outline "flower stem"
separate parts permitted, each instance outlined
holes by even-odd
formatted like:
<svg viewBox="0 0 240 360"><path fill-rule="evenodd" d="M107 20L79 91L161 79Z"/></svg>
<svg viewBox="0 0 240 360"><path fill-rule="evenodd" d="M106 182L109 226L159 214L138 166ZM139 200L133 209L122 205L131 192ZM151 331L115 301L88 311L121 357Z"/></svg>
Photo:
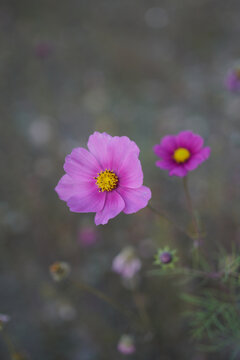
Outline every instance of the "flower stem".
<svg viewBox="0 0 240 360"><path fill-rule="evenodd" d="M188 209L190 214L192 218L192 222L194 230L196 240L199 240L200 234L200 232L197 219L195 215L194 210L190 193L188 183L188 179L186 175L183 179L183 183L184 191L186 199Z"/></svg>
<svg viewBox="0 0 240 360"><path fill-rule="evenodd" d="M191 233L190 235L186 230L181 227L168 217L168 216L165 212L157 210L150 205L147 205L148 208L154 213L165 220L172 226L178 230L180 232L184 234L189 238L192 239Z"/></svg>
<svg viewBox="0 0 240 360"><path fill-rule="evenodd" d="M87 292L93 295L99 299L107 303L108 304L113 308L122 314L127 318L130 320L134 320L135 324L139 322L138 321L135 317L135 315L131 312L122 308L121 306L108 296L106 295L102 292L86 283L82 281L76 281L75 280L74 285L82 290Z"/></svg>
<svg viewBox="0 0 240 360"><path fill-rule="evenodd" d="M139 315L141 320L143 324L145 329L151 332L152 332L151 320L150 319L148 313L146 309L144 295L140 293L136 292L134 293L133 294L133 299L137 309L138 309Z"/></svg>

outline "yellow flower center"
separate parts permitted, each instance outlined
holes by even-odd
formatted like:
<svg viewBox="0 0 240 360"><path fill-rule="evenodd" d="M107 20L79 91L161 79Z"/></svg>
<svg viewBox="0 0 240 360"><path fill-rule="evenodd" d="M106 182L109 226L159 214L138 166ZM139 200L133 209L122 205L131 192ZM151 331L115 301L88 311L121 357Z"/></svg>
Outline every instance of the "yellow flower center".
<svg viewBox="0 0 240 360"><path fill-rule="evenodd" d="M190 153L188 149L184 148L179 148L175 150L173 155L173 159L178 163L183 163L187 160L188 160L191 154Z"/></svg>
<svg viewBox="0 0 240 360"><path fill-rule="evenodd" d="M102 171L96 175L98 175L99 176L93 178L96 179L96 183L99 189L99 192L110 191L114 190L117 187L118 183L119 180L117 175L111 170L106 169L105 171Z"/></svg>

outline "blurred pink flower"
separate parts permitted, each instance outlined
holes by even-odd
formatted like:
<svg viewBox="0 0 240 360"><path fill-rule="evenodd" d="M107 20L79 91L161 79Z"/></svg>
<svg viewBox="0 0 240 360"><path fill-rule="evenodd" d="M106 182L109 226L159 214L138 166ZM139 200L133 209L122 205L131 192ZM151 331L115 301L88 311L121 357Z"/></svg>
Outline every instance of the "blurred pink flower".
<svg viewBox="0 0 240 360"><path fill-rule="evenodd" d="M129 355L134 353L136 350L132 336L128 335L122 335L122 336L119 341L117 347L119 352L125 355Z"/></svg>
<svg viewBox="0 0 240 360"><path fill-rule="evenodd" d="M97 239L97 235L98 235L96 230L95 229L95 228L88 226L81 228L78 234L78 240L81 245L86 246L90 246L96 243Z"/></svg>
<svg viewBox="0 0 240 360"><path fill-rule="evenodd" d="M183 131L176 135L168 135L163 138L160 144L154 146L154 153L162 159L158 161L157 160L156 165L162 169L169 170L169 176L175 175L176 176L182 177L186 176L188 172L193 170L197 168L201 163L207 160L210 155L210 147L203 147L203 139L199 134L195 134L191 131Z"/></svg>
<svg viewBox="0 0 240 360"><path fill-rule="evenodd" d="M120 275L125 278L131 278L135 276L137 272L141 269L141 262L139 258L137 257L133 248L129 246L129 247L124 248L113 260L112 266L112 270Z"/></svg>
<svg viewBox="0 0 240 360"><path fill-rule="evenodd" d="M127 137L113 137L105 133L96 132L90 136L87 144L89 151L83 148L77 148L73 149L72 153L66 157L64 167L66 173L60 180L55 189L61 200L66 201L70 211L81 213L96 212L95 221L96 225L108 223L109 219L114 218L122 211L127 214L135 213L146 206L151 196L151 190L143 185L143 174L141 164L138 158L140 151L136 144Z"/></svg>
<svg viewBox="0 0 240 360"><path fill-rule="evenodd" d="M237 66L231 70L228 74L225 83L228 90L234 92L239 92L240 90L240 66Z"/></svg>

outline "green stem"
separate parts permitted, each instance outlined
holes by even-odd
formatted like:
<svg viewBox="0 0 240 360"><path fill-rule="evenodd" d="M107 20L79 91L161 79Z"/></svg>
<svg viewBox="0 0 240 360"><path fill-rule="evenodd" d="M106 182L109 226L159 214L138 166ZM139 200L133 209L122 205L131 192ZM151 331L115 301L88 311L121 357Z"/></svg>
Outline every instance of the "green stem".
<svg viewBox="0 0 240 360"><path fill-rule="evenodd" d="M142 322L146 330L153 332L152 331L151 321L150 319L147 311L145 306L145 302L142 294L141 294L137 292L133 293L133 299L137 309L138 309L139 315Z"/></svg>
<svg viewBox="0 0 240 360"><path fill-rule="evenodd" d="M173 221L171 220L165 212L157 210L150 205L147 205L148 208L154 213L165 220L166 221L172 226L178 230L180 232L184 234L189 238L192 239L192 236L188 232Z"/></svg>
<svg viewBox="0 0 240 360"><path fill-rule="evenodd" d="M133 313L126 310L121 307L121 306L108 296L103 293L97 289L83 282L75 281L74 283L76 287L80 288L80 289L89 293L108 304L113 308L122 314L127 318L132 321L132 319L136 325L138 323L138 321Z"/></svg>
<svg viewBox="0 0 240 360"><path fill-rule="evenodd" d="M195 239L197 239L198 240L200 236L200 233L197 219L195 215L194 210L190 193L188 183L188 179L186 175L183 179L183 183L184 191L187 203L187 206L190 214L192 218L192 222L194 230L195 235Z"/></svg>

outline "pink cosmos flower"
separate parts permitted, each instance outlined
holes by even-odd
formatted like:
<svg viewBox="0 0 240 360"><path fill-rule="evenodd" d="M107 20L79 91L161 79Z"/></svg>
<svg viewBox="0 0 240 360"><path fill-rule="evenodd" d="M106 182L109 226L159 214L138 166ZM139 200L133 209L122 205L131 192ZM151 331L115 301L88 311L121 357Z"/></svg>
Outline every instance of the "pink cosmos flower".
<svg viewBox="0 0 240 360"><path fill-rule="evenodd" d="M119 274L123 277L128 279L133 277L138 273L141 268L141 261L137 256L133 248L129 246L125 248L113 259L112 267L113 271Z"/></svg>
<svg viewBox="0 0 240 360"><path fill-rule="evenodd" d="M119 341L117 347L119 352L125 355L129 355L134 353L136 350L136 346L135 348L133 337L130 335L125 334L124 336L123 334Z"/></svg>
<svg viewBox="0 0 240 360"><path fill-rule="evenodd" d="M207 160L210 155L210 147L203 147L203 139L200 135L195 134L191 131L184 131L176 135L168 135L163 138L160 144L154 146L154 153L162 159L158 161L157 160L156 165L162 169L169 170L169 175L171 176L175 175L176 176L182 177L186 176L188 172L193 170L197 168L201 163Z"/></svg>
<svg viewBox="0 0 240 360"><path fill-rule="evenodd" d="M240 66L238 65L229 72L227 76L226 81L225 83L228 90L234 92L239 92L240 90Z"/></svg>
<svg viewBox="0 0 240 360"><path fill-rule="evenodd" d="M135 143L125 136L121 137L113 137L105 133L96 132L90 136L87 144L89 151L83 148L77 148L73 149L71 154L66 157L64 167L66 173L60 180L55 189L61 200L66 201L70 211L81 213L95 212L95 225L108 223L109 219L114 218L122 211L127 214L135 213L146 206L151 197L151 190L143 185L143 174L141 164L138 158L139 154L139 149Z"/></svg>

